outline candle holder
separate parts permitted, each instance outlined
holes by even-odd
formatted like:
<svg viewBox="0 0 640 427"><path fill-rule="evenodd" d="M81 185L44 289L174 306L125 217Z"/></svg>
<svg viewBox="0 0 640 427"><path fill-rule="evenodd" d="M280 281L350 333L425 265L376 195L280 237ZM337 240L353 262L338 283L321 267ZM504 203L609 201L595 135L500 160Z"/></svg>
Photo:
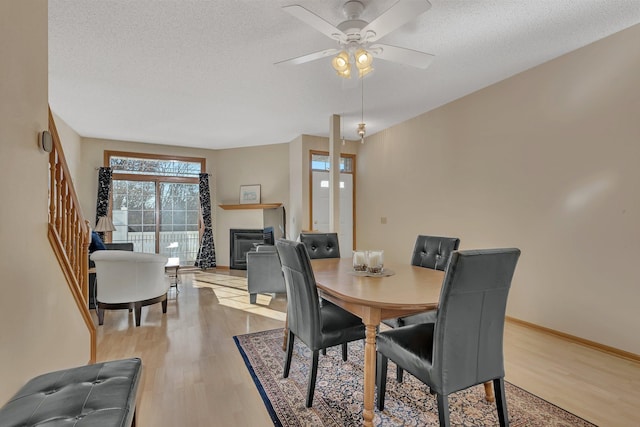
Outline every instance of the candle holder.
<svg viewBox="0 0 640 427"><path fill-rule="evenodd" d="M373 250L367 252L367 260L366 265L367 263L366 271L373 274L378 274L382 273L384 264L384 250Z"/></svg>
<svg viewBox="0 0 640 427"><path fill-rule="evenodd" d="M354 271L362 272L367 271L366 252L364 251L353 251L353 267Z"/></svg>

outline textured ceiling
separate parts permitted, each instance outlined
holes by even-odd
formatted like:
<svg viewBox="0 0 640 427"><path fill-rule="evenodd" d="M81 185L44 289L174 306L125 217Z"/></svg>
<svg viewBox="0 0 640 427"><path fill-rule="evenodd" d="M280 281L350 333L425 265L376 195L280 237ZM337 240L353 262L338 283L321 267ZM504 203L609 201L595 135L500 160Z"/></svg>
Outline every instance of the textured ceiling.
<svg viewBox="0 0 640 427"><path fill-rule="evenodd" d="M342 114L344 137L357 140L355 129L361 117L361 86L346 87L331 67L329 58L294 66L274 66L275 62L336 46L335 42L282 10L283 5L300 4L335 25L344 20L341 0L49 0L49 98L52 109L81 136L215 149L287 142L301 134L328 135L330 115ZM375 71L364 79L364 117L369 135L640 22L640 0L431 0L432 9L382 38L380 42L435 54L433 64L425 70L380 60L374 62ZM362 18L370 22L398 0L362 0L366 6Z"/></svg>

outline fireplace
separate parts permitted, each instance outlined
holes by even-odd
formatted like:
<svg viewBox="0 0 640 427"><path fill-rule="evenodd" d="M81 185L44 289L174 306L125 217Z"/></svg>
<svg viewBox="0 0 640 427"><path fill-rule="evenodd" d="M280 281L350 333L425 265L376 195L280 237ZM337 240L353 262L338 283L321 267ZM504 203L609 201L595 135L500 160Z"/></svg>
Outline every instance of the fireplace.
<svg viewBox="0 0 640 427"><path fill-rule="evenodd" d="M250 251L254 246L254 243L264 243L264 229L230 229L230 269L246 270L246 253Z"/></svg>

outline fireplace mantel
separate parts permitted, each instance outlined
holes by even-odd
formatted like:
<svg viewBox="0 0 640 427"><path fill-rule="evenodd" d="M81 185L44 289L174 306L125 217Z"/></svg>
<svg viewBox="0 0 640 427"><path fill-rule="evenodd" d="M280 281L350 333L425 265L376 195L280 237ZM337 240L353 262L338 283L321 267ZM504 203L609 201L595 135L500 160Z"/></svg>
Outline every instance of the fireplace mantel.
<svg viewBox="0 0 640 427"><path fill-rule="evenodd" d="M274 209L280 207L283 203L266 203L264 204L220 204L219 207L225 210L230 210L251 209Z"/></svg>

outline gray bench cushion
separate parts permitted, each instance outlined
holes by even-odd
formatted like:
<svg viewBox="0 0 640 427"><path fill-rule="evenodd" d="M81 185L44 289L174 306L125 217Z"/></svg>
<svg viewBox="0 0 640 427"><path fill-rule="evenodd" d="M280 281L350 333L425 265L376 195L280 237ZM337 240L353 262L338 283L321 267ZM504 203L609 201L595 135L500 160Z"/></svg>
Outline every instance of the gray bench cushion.
<svg viewBox="0 0 640 427"><path fill-rule="evenodd" d="M0 410L0 425L4 427L15 427L45 425L49 427L60 426L124 427L133 424L137 391L141 373L141 360L136 358L105 362L48 373L31 379Z"/></svg>

